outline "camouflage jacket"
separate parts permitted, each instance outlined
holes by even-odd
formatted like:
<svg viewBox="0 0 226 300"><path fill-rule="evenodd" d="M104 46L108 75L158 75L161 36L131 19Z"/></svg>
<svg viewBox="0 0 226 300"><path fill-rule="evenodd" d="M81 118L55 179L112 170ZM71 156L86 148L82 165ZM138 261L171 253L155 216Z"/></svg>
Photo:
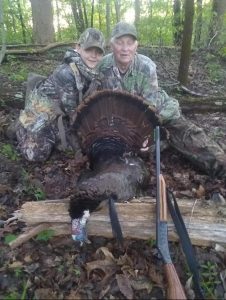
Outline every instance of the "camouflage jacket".
<svg viewBox="0 0 226 300"><path fill-rule="evenodd" d="M158 83L155 63L149 58L141 54L136 54L133 61L125 74L121 74L115 62L113 54L112 53L105 56L102 60L100 64L98 69L100 78L102 84L102 88L116 90L118 89L127 91L133 94L137 94L147 100L152 105L157 109L157 111L164 122L166 122L179 118L180 114L179 104L177 100L173 98L168 96L164 91L158 88Z"/></svg>
<svg viewBox="0 0 226 300"><path fill-rule="evenodd" d="M39 83L29 94L26 100L25 109L21 111L19 119L22 126L32 131L38 131L42 127L52 122L59 115L69 115L74 112L75 109L88 89L92 81L96 76L96 72L88 68L83 62L79 54L72 49L66 52L63 63L57 67L49 77Z"/></svg>

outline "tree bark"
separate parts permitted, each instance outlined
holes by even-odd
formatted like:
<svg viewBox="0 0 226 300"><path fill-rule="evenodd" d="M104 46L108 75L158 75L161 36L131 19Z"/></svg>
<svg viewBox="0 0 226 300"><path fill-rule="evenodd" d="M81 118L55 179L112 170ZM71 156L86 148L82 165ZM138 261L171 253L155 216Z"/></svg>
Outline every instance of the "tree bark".
<svg viewBox="0 0 226 300"><path fill-rule="evenodd" d="M220 36L223 32L223 24L224 18L226 11L226 0L213 0L212 5L212 15L209 27L209 36L208 47L212 49L213 50L217 51L221 43L220 38Z"/></svg>
<svg viewBox="0 0 226 300"><path fill-rule="evenodd" d="M178 199L178 204L193 245L208 246L218 243L226 244L225 235L226 237L226 206L221 206L217 207L203 200L196 200ZM62 200L50 200L39 202L28 202L24 204L20 210L13 214L20 220L26 223L27 227L27 232L23 233L22 239L19 235L17 240L11 242L10 246L14 248L19 245L18 239L25 243L27 233L27 240L33 236L32 232L36 235L39 230L48 229L54 229L55 235L70 234L70 218L68 212L69 198ZM134 199L128 203L116 203L116 207L124 236L125 238L148 239L152 238L155 239L155 224L156 220L155 209L155 204L156 200L148 197ZM92 213L87 225L88 233L89 236L103 236L108 238L112 238L112 232L109 217L108 209L106 205L102 205L101 209ZM168 222L169 228L169 241L177 241L178 239L173 223L170 216Z"/></svg>
<svg viewBox="0 0 226 300"><path fill-rule="evenodd" d="M110 4L110 0L106 0L106 22L107 36L107 40L111 39L110 38L110 10L111 6Z"/></svg>
<svg viewBox="0 0 226 300"><path fill-rule="evenodd" d="M83 12L84 18L84 22L85 26L84 30L90 26L88 20L86 8L87 6L87 2L83 0L82 1ZM92 16L93 18L94 10L94 6L92 3Z"/></svg>
<svg viewBox="0 0 226 300"><path fill-rule="evenodd" d="M21 1L17 0L17 4L19 16L19 18L21 26L23 39L23 43L27 44L26 43L26 30L23 17L22 11L21 7L20 2Z"/></svg>
<svg viewBox="0 0 226 300"><path fill-rule="evenodd" d="M85 29L84 16L83 18L81 2L80 0L71 0L71 5L74 18L76 26L77 31L79 36Z"/></svg>
<svg viewBox="0 0 226 300"><path fill-rule="evenodd" d="M135 18L135 25L137 29L138 29L140 21L141 5L141 4L140 0L135 0L134 2Z"/></svg>
<svg viewBox="0 0 226 300"><path fill-rule="evenodd" d="M4 26L4 17L2 1L0 0L0 26L2 39L1 42L2 44L0 54L0 66L5 56L6 50L6 34Z"/></svg>
<svg viewBox="0 0 226 300"><path fill-rule="evenodd" d="M121 1L119 0L114 0L115 5L116 19L117 24L120 20L121 16L120 9L121 11Z"/></svg>
<svg viewBox="0 0 226 300"><path fill-rule="evenodd" d="M91 13L91 18L90 27L93 28L94 24L94 0L92 0Z"/></svg>
<svg viewBox="0 0 226 300"><path fill-rule="evenodd" d="M60 40L61 40L61 35L60 20L60 12L59 7L58 0L55 0L56 6L57 23L57 35Z"/></svg>
<svg viewBox="0 0 226 300"><path fill-rule="evenodd" d="M195 27L194 44L197 47L201 46L200 45L201 40L202 26L202 0L197 0L197 6L196 10L197 18Z"/></svg>
<svg viewBox="0 0 226 300"><path fill-rule="evenodd" d="M50 0L41 1L39 0L30 0L31 2L32 11L33 27L33 38L35 43L44 44L46 44L54 42L55 38L55 36L53 24L53 14L52 1Z"/></svg>
<svg viewBox="0 0 226 300"><path fill-rule="evenodd" d="M182 19L181 4L181 0L174 0L173 7L173 18L174 36L174 45L179 46L181 45L182 37Z"/></svg>
<svg viewBox="0 0 226 300"><path fill-rule="evenodd" d="M179 66L178 79L181 84L186 86L188 81L188 73L190 61L191 49L192 32L193 28L193 24L194 6L194 0L186 0L185 3L185 19L184 23L183 36L181 52L180 62Z"/></svg>

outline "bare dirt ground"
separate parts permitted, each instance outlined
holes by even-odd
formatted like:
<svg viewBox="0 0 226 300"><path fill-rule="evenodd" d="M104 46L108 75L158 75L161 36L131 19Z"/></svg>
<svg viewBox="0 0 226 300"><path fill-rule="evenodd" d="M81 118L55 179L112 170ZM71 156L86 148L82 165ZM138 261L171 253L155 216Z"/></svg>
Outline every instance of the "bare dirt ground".
<svg viewBox="0 0 226 300"><path fill-rule="evenodd" d="M7 225L4 221L10 218L13 211L18 210L25 201L40 201L44 199L60 199L72 195L80 171L84 166L76 164L76 159L72 153L63 154L55 150L49 161L42 163L29 163L20 156L17 150L17 143L8 128L11 122L19 116L19 110L23 108L26 85L26 80L21 79L21 70L34 72L47 75L61 60L63 56L63 49L42 56L21 58L11 58L0 67L0 222L0 299L138 299L156 299L165 298L166 287L162 267L152 240L147 241L125 240L125 249L119 249L114 239L96 238L91 238L91 243L80 248L71 240L70 236L60 237L40 236L29 241L14 250L10 249L7 243L16 236L21 233L24 225L15 221ZM202 185L204 192L200 201L206 201L210 199L213 192L218 191L226 199L226 183L222 180L213 179L196 169L180 155L173 150L168 148L162 152L162 170L167 183L173 190L177 198L185 195L189 198L196 196L195 191ZM189 88L197 93L206 94L213 96L226 97L225 70L226 62L220 60L204 51L193 53L191 64ZM211 247L194 247L201 267L202 284L207 299L226 299L226 249L220 252ZM179 54L172 50L141 49L140 52L150 55L156 63L160 85L179 100L181 93L177 84L177 74ZM186 115L202 128L226 150L225 146L226 124L226 112L218 112L202 114L194 111ZM184 287L190 276L180 245L170 242L170 251L181 281ZM154 181L150 180L150 195L155 188ZM149 166L154 169L154 161Z"/></svg>

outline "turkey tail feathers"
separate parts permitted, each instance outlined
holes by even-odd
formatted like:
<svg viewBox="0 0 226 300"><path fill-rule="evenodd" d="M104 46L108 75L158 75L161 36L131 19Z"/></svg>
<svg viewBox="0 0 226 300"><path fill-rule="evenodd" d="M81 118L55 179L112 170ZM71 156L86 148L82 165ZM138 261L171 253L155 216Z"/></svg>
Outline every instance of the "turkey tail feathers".
<svg viewBox="0 0 226 300"><path fill-rule="evenodd" d="M77 109L75 120L73 127L77 133L83 152L89 155L92 153L93 147L104 150L106 144L107 149L113 145L113 148L120 144L121 151L136 152L143 146L145 141L148 147L153 143L153 133L155 126L160 124L155 108L150 106L143 98L131 94L127 92L122 91L102 90L104 91L99 91L84 99ZM100 143L101 147L98 146Z"/></svg>

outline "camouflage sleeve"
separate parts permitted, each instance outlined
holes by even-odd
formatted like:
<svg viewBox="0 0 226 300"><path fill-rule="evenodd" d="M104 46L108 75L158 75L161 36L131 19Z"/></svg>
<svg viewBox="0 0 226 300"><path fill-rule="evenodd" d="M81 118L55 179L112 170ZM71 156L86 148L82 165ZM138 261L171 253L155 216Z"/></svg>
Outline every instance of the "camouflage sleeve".
<svg viewBox="0 0 226 300"><path fill-rule="evenodd" d="M58 103L63 106L62 107L66 113L73 111L76 107L77 105L76 101L78 98L78 92L77 90L75 78L73 73L69 65L65 64L63 64L57 68L49 79L49 83L47 79L46 84L42 87L42 91L46 95L55 100L55 101L58 100Z"/></svg>
<svg viewBox="0 0 226 300"><path fill-rule="evenodd" d="M168 96L166 92L162 90L158 87L158 81L157 76L156 67L154 63L148 63L150 64L146 64L146 70L148 66L148 71L145 71L146 75L143 79L142 87L142 96L152 105L157 109L157 112L162 120L163 124L179 118L181 114L179 104L177 100L172 97Z"/></svg>
<svg viewBox="0 0 226 300"><path fill-rule="evenodd" d="M171 122L177 119L181 116L181 112L178 100L174 99L176 98L171 97L163 90L159 89L156 93L152 95L155 100L155 106L160 117L163 123L163 124Z"/></svg>

